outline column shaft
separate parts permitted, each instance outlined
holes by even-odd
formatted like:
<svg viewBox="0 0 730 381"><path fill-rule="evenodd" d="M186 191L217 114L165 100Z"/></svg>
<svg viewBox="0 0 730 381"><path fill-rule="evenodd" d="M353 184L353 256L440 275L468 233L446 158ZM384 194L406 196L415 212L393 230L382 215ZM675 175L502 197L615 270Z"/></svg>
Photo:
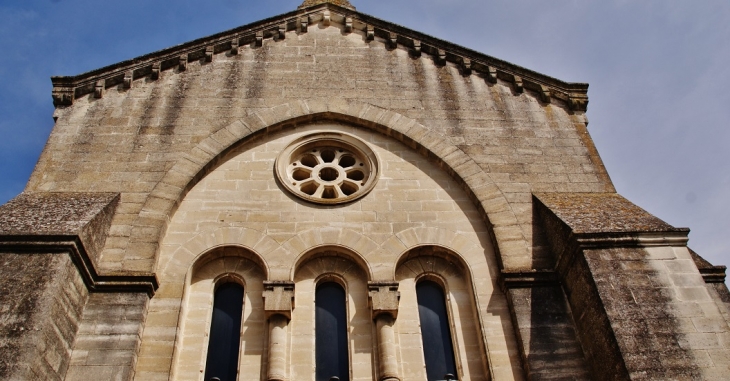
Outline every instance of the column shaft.
<svg viewBox="0 0 730 381"><path fill-rule="evenodd" d="M286 380L286 355L287 337L288 319L282 315L278 314L270 317L269 322L270 331L269 342L268 373L268 381L282 381Z"/></svg>
<svg viewBox="0 0 730 381"><path fill-rule="evenodd" d="M378 336L378 345L380 372L380 381L399 381L397 368L397 364L395 338L393 327L395 319L390 314L382 313L376 317L376 324Z"/></svg>

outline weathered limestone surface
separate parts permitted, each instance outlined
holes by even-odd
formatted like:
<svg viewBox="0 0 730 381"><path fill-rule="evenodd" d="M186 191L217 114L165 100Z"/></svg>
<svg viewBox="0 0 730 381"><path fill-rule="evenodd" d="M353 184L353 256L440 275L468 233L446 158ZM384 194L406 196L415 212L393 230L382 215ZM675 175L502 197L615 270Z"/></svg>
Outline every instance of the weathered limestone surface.
<svg viewBox="0 0 730 381"><path fill-rule="evenodd" d="M87 289L76 268L67 254L48 253L23 253L1 252L0 257L0 337L0 379L12 381L33 380L63 380L70 363L71 353L84 306L88 295Z"/></svg>
<svg viewBox="0 0 730 381"><path fill-rule="evenodd" d="M415 284L427 278L444 288L459 380L634 379L723 379L730 371L730 294L724 285L725 267L708 264L686 247L688 229L674 228L617 195L587 131L585 84L569 84L357 12L347 0L308 0L296 11L77 76L53 78L56 124L24 193L0 208L0 379L199 380L204 374L215 287L223 282L236 282L245 288L238 373L241 379L302 380L314 378L314 293L320 281L338 282L346 292L351 380L409 381L426 379ZM367 143L377 157L380 177L368 195L340 205L310 203L288 193L273 171L278 155L296 138L323 131L344 134Z"/></svg>
<svg viewBox="0 0 730 381"><path fill-rule="evenodd" d="M532 213L530 192L601 192L614 190L586 131L586 121L581 111L572 112L559 100L544 104L535 92L515 93L511 83L498 79L494 85L478 75L464 76L454 63L438 64L427 54L415 59L404 46L389 50L380 38L368 42L360 32L343 33L342 26L333 22L329 28L313 23L307 33L287 31L284 39L264 39L262 47L242 46L238 54L218 53L212 62L190 62L183 73L174 68L162 71L157 82L145 77L135 81L131 89L109 88L100 100L91 94L75 100L73 106L57 108L57 123L27 189L64 192L86 190L91 183L95 191L121 191L121 202L99 263L101 268L152 271L166 220L184 194L208 170L203 167L227 148L252 135L261 135L284 120L340 115L367 128L377 128L397 139L430 147L432 159L444 162L448 171L471 186L471 198L488 211L490 223L494 225L502 263L509 268L526 268L550 262L544 245L532 245Z"/></svg>
<svg viewBox="0 0 730 381"><path fill-rule="evenodd" d="M723 312L726 307L721 297L711 297L716 288L708 286L686 246L687 229L674 228L615 194L543 194L536 197L537 211L548 232L552 246L558 256L557 270L563 280L572 311L582 311L575 318L580 340L593 371L594 379L693 379L722 380L727 376L730 349L726 338L730 330Z"/></svg>
<svg viewBox="0 0 730 381"><path fill-rule="evenodd" d="M140 341L140 336L144 326L149 298L145 293L91 293L86 304L71 358L71 364L65 377L66 381L79 381L96 379L103 380L116 380L120 381L131 380L135 373L135 368Z"/></svg>
<svg viewBox="0 0 730 381"><path fill-rule="evenodd" d="M518 337L521 342L523 361L528 379L535 380L592 380L590 369L577 336L572 313L562 290L559 286L543 287L509 289L509 298L517 327Z"/></svg>
<svg viewBox="0 0 730 381"><path fill-rule="evenodd" d="M422 346L418 329L414 279L425 272L443 273L447 278L454 312L454 331L464 345L460 352L465 376L481 380L489 371L503 379L520 379L521 367L504 296L496 285L498 266L489 235L476 208L456 182L441 169L408 147L386 136L339 123L321 122L281 131L231 151L219 165L189 191L169 223L157 265L161 288L151 302L138 365L138 380L167 379L170 368L177 369L175 379L188 379L179 372L189 368L190 374L199 374L205 358L196 350L175 340L174 330L184 323L184 333L194 326L200 336L206 331L212 289L201 289L195 270L189 282L186 275L209 255L225 249L232 256L245 257L268 274L266 284L259 277L244 278L248 303L264 303L267 316L283 315L291 318L288 329L292 352L287 367L289 379L308 379L312 366L312 292L321 275L343 277L350 302L353 378L362 380L377 378L380 358L372 350L377 337L372 329L374 315L383 313L398 317L393 325L398 357L399 370L386 367L387 375L403 375L402 380L419 379L423 374ZM357 201L336 207L326 207L301 201L282 188L273 172L275 159L288 143L317 130L349 134L368 143L377 154L382 174L371 193ZM448 261L438 258L439 268L433 268L434 255L419 254L423 245L440 247ZM234 266L232 262L209 272L211 277L255 266ZM243 323L247 332L265 332L256 317ZM395 283L394 274L400 272L410 275L408 287L403 289ZM398 304L398 291L410 302L405 306ZM173 358L163 355L174 351L188 354ZM450 263L459 258L465 262L460 267ZM259 343L249 340L245 346L252 349ZM427 259L409 261L410 256ZM195 310L195 322L188 316Z"/></svg>
<svg viewBox="0 0 730 381"><path fill-rule="evenodd" d="M94 260L101 250L118 202L118 193L54 193L38 192L36 193L23 193L0 207L0 242L17 241L33 242L35 237L47 241L49 237L58 237L79 238L87 254Z"/></svg>

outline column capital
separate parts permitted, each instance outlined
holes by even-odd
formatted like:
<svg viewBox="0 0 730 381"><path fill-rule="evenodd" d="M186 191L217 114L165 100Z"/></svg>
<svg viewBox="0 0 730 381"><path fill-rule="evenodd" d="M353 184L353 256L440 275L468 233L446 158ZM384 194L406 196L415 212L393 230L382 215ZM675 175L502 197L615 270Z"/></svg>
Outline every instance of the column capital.
<svg viewBox="0 0 730 381"><path fill-rule="evenodd" d="M400 294L398 291L399 282L368 282L369 296L370 305L373 319L375 319L378 315L385 314L391 315L394 319L397 318Z"/></svg>
<svg viewBox="0 0 730 381"><path fill-rule="evenodd" d="M265 314L267 319L275 315L281 315L290 320L291 318L291 312L294 306L294 283L287 281L264 281L264 289L263 293Z"/></svg>

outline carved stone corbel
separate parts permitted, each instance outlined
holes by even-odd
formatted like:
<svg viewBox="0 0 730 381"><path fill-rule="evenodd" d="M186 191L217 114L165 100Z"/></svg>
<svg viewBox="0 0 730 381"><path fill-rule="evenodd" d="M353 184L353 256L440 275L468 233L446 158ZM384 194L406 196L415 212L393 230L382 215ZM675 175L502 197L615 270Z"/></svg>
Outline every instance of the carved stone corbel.
<svg viewBox="0 0 730 381"><path fill-rule="evenodd" d="M307 33L308 29L309 20L308 16L307 16L300 18L300 32L303 33Z"/></svg>
<svg viewBox="0 0 730 381"><path fill-rule="evenodd" d="M231 48L230 53L233 55L237 55L239 52L239 38L237 37L231 41Z"/></svg>
<svg viewBox="0 0 730 381"><path fill-rule="evenodd" d="M325 10L323 13L322 18L322 22L324 26L330 26L331 20L331 14L329 10Z"/></svg>
<svg viewBox="0 0 730 381"><path fill-rule="evenodd" d="M422 52L422 50L421 41L417 40L413 40L413 46L410 52L413 57L420 57Z"/></svg>
<svg viewBox="0 0 730 381"><path fill-rule="evenodd" d="M515 75L514 74L513 79L514 88L517 93L521 93L524 91L524 87L522 78L519 76Z"/></svg>
<svg viewBox="0 0 730 381"><path fill-rule="evenodd" d="M397 48L397 40L398 36L396 33L390 32L388 34L388 38L386 42L387 46L388 49L392 50Z"/></svg>
<svg viewBox="0 0 730 381"><path fill-rule="evenodd" d="M132 87L133 79L133 71L130 70L125 73L123 80L123 88L125 89L129 89Z"/></svg>
<svg viewBox="0 0 730 381"><path fill-rule="evenodd" d="M179 71L186 71L188 62L188 54L182 54L179 58L178 67Z"/></svg>
<svg viewBox="0 0 730 381"><path fill-rule="evenodd" d="M550 90L547 86L541 85L540 86L540 97L543 103L551 103L551 94Z"/></svg>
<svg viewBox="0 0 730 381"><path fill-rule="evenodd" d="M437 54L438 55L434 56L434 60L437 65L442 66L446 64L446 53L444 50L440 49L438 49Z"/></svg>
<svg viewBox="0 0 730 381"><path fill-rule="evenodd" d="M353 28L353 18L351 17L346 17L345 22L345 32L350 33L352 32Z"/></svg>
<svg viewBox="0 0 730 381"><path fill-rule="evenodd" d="M367 41L371 41L374 40L375 35L374 26L370 25L367 25L366 30L366 39Z"/></svg>
<svg viewBox="0 0 730 381"><path fill-rule="evenodd" d="M205 49L205 61L207 62L211 62L213 61L214 53L214 47L212 46L207 46Z"/></svg>
<svg viewBox="0 0 730 381"><path fill-rule="evenodd" d="M151 78L152 80L156 80L160 78L159 77L161 69L161 64L160 62L156 62L152 64L151 73Z"/></svg>
<svg viewBox="0 0 730 381"><path fill-rule="evenodd" d="M588 98L583 95L574 94L570 94L568 100L568 104L571 111L586 111L588 103Z"/></svg>
<svg viewBox="0 0 730 381"><path fill-rule="evenodd" d="M278 38L281 40L285 39L286 37L287 26L285 22L284 24L279 25L278 30Z"/></svg>
<svg viewBox="0 0 730 381"><path fill-rule="evenodd" d="M257 31L255 35L255 46L260 47L262 46L264 36L263 31Z"/></svg>
<svg viewBox="0 0 730 381"><path fill-rule="evenodd" d="M471 61L469 58L463 57L462 60L461 65L462 75L466 76L470 76L472 72L472 66Z"/></svg>
<svg viewBox="0 0 730 381"><path fill-rule="evenodd" d="M486 81L490 83L497 83L497 70L495 67L489 66L487 67L486 80Z"/></svg>
<svg viewBox="0 0 730 381"><path fill-rule="evenodd" d="M98 80L95 85L94 96L96 98L102 98L105 87L105 81L103 80Z"/></svg>
<svg viewBox="0 0 730 381"><path fill-rule="evenodd" d="M52 90L52 94L53 102L54 106L67 106L73 104L74 94L74 89L71 87L54 87Z"/></svg>

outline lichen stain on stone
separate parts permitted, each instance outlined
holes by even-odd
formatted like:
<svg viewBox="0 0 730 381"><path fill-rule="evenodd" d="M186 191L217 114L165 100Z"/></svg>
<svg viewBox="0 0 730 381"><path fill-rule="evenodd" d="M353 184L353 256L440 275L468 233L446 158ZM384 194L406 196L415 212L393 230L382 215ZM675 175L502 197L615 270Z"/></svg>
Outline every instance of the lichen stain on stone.
<svg viewBox="0 0 730 381"><path fill-rule="evenodd" d="M548 208L563 221L572 228L575 233L626 232L667 232L684 230L672 226L642 209L618 194L612 193L543 193L534 195Z"/></svg>
<svg viewBox="0 0 730 381"><path fill-rule="evenodd" d="M54 234L75 235L108 205L114 200L117 194L109 193L23 193L0 207L0 234L24 234L33 235Z"/></svg>

